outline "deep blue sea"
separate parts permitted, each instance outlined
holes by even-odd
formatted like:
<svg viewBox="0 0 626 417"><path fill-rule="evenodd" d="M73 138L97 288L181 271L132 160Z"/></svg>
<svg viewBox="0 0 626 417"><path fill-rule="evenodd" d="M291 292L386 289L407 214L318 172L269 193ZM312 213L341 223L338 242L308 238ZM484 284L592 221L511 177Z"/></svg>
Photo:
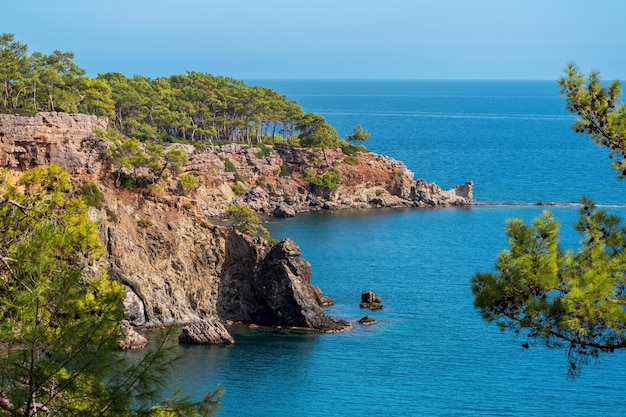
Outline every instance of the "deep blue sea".
<svg viewBox="0 0 626 417"><path fill-rule="evenodd" d="M567 377L566 352L537 345L523 349L513 333L503 333L480 317L474 307L469 281L475 272L491 270L496 256L506 245L505 220L518 216L530 221L547 208L531 205L538 202L576 203L583 193L625 217L626 185L615 179L606 150L596 147L586 136L571 132L572 117L567 112L555 81L254 81L248 83L275 88L310 111L322 114L343 138L359 123L373 135L365 144L370 150L402 160L416 176L448 188L472 179L476 204L473 208L376 210L307 213L291 219L269 219L266 225L274 238L291 237L300 245L304 257L312 263L313 282L337 302L327 313L353 322L368 313L380 322L367 328L355 322L353 332L329 335L270 332L235 332L235 346L180 347L184 354L171 383L196 397L220 384L225 388L220 416L626 416L626 397L622 384L626 380L625 353L615 353L590 362L576 379ZM579 240L572 228L578 207L548 207L562 223L562 246L576 248ZM382 297L385 310L370 312L359 309L360 293L369 288Z"/></svg>

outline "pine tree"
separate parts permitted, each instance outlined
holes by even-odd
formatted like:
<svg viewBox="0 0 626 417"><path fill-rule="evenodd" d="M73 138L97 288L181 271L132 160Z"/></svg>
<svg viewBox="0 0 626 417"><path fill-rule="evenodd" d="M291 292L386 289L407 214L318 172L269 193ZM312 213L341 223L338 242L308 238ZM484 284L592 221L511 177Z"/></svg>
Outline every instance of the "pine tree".
<svg viewBox="0 0 626 417"><path fill-rule="evenodd" d="M569 373L576 374L588 359L626 347L626 230L621 224L620 218L597 208L591 199L583 197L575 229L582 235L582 247L576 251L563 251L559 245L559 224L548 211L528 226L519 219L509 220L506 228L510 248L500 253L496 260L495 272L477 273L472 279L472 288L475 298L475 304L486 320L496 322L503 330L510 329L524 337L523 347L528 348L531 341L539 341L551 347L565 347L568 353ZM616 103L621 93L620 83L616 81L604 87L597 72L593 72L586 78L575 65L569 64L559 82L563 96L567 98L567 108L578 116L573 127L576 132L588 134L598 144L609 148L614 158L613 166L621 177L626 176L626 111L624 105Z"/></svg>
<svg viewBox="0 0 626 417"><path fill-rule="evenodd" d="M118 343L122 336L121 321L124 314L123 300L125 291L122 285L107 278L106 273L88 277L85 267L103 252L96 224L89 219L87 206L80 197L70 197L70 181L68 173L57 165L34 168L24 173L16 187L7 171L0 171L0 416L40 416L201 415L212 415L216 409L219 392L210 393L203 401L195 402L180 396L160 402L160 391L173 358L163 347L164 340L138 361L131 361L119 351Z"/></svg>

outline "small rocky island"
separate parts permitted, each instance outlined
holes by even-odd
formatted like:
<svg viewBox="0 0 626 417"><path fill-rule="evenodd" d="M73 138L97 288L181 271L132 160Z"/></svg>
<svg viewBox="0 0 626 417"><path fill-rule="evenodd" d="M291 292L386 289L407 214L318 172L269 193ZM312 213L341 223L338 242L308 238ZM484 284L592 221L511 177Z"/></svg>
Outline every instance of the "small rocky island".
<svg viewBox="0 0 626 417"><path fill-rule="evenodd" d="M301 255L296 243L288 238L276 243L260 237L243 234L233 228L212 224L233 204L245 205L261 216L292 216L308 210L336 210L346 208L467 206L472 204L472 182L445 191L435 184L415 179L403 163L374 153L360 153L349 158L339 149L327 149L321 159L312 149L281 145L257 147L245 144L232 144L198 149L190 145L175 144L170 146L183 150L189 161L182 169L199 179L193 191L183 192L178 184L168 183L160 193L146 188L126 189L113 184L111 157L106 151L110 143L99 135L107 129L108 119L92 116L51 112L28 117L0 113L0 167L8 169L15 174L39 165L57 163L70 172L76 187L85 182L95 184L105 197L103 207L90 209L91 216L97 223L107 252L99 263L89 267L94 271L107 270L110 277L124 284L127 290L125 305L128 324L135 326L158 326L195 323L187 333L200 341L207 321L219 323L230 321L331 332L345 331L352 327L349 323L326 316L323 309L330 301L311 281L311 266ZM341 184L333 189L307 182L307 176L321 174L332 167L342 176ZM219 336L230 343L218 325Z"/></svg>

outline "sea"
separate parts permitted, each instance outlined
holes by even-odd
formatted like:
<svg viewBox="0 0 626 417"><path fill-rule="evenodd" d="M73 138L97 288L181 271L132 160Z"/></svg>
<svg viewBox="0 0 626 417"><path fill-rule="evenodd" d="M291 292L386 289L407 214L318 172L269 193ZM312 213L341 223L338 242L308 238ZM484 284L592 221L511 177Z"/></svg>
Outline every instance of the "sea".
<svg viewBox="0 0 626 417"><path fill-rule="evenodd" d="M556 81L368 80L247 80L248 84L274 88L309 111L322 114L343 138L360 123L372 136L365 144L371 151L401 160L419 178L450 188L469 180L474 181L474 206L466 208L349 210L305 213L289 219L268 218L265 224L274 238L291 237L301 248L303 257L312 264L312 282L335 301L326 314L351 321L355 329L341 334L302 334L273 330L234 329L234 346L179 346L182 357L169 384L196 398L222 384L221 416L626 416L626 353L614 352L589 361L577 377L568 376L567 351L531 342L528 349L521 347L527 341L484 320L474 306L470 280L476 272L492 271L497 254L508 246L504 229L507 219L521 218L528 223L548 209L561 223L561 246L566 249L578 249L581 238L573 229L582 195L588 195L601 207L626 218L626 184L617 180L607 151L571 129L574 118L566 109ZM361 292L368 288L381 297L385 309L371 312L359 308ZM357 320L367 314L375 318L379 324L362 327Z"/></svg>

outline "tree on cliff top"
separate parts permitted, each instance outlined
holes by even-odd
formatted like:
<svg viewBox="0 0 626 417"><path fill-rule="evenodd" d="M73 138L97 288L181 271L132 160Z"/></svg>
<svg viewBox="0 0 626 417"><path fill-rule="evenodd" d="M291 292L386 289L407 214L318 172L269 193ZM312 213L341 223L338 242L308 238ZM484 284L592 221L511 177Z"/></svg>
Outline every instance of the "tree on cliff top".
<svg viewBox="0 0 626 417"><path fill-rule="evenodd" d="M371 134L359 124L353 129L353 133L349 135L346 136L346 140L351 142L355 142L358 141L363 142L370 138Z"/></svg>
<svg viewBox="0 0 626 417"><path fill-rule="evenodd" d="M548 211L528 226L519 219L509 220L506 227L510 248L500 253L495 264L496 272L476 273L471 282L476 306L487 321L495 321L503 330L510 329L526 338L521 346L528 348L531 341L540 341L550 347L563 347L567 348L570 374L576 374L589 357L597 358L600 354L626 348L626 231L618 217L596 208L592 201L583 196L575 229L583 235L582 246L578 251L563 251L559 245L559 224ZM567 98L567 108L578 115L573 127L576 132L589 134L596 143L609 148L614 159L613 165L620 178L626 176L626 110L623 104L616 104L621 92L619 81L604 87L597 72L593 72L586 78L575 65L571 64L566 67L565 74L559 81L562 95Z"/></svg>
<svg viewBox="0 0 626 417"><path fill-rule="evenodd" d="M60 167L53 165L26 171L19 180L20 191L11 180L7 171L0 171L0 416L105 416L138 415L173 416L182 415L210 415L215 411L217 394L210 394L200 403L177 397L159 403L159 388L164 384L171 358L161 347L151 350L141 359L132 361L120 352L118 344L122 336L120 322L124 314L123 300L125 291L122 285L107 278L105 274L93 277L86 277L85 267L103 252L95 223L89 219L87 207L80 197L70 198L70 176Z"/></svg>

